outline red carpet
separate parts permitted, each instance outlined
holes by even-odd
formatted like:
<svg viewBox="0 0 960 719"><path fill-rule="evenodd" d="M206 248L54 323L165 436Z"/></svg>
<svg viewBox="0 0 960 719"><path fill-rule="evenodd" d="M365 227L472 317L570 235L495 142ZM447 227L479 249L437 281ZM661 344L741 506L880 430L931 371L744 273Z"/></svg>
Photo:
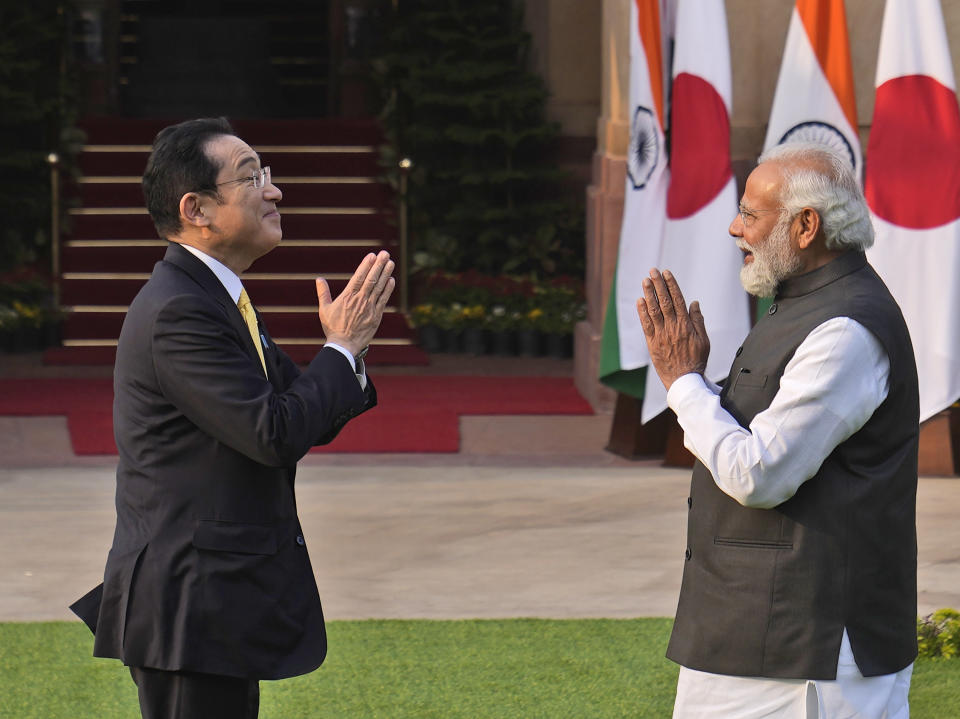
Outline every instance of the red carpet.
<svg viewBox="0 0 960 719"><path fill-rule="evenodd" d="M458 419L460 415L521 414L592 414L591 406L577 393L571 378L436 376L382 376L375 379L379 396L379 406L352 421L330 445L312 450L318 452L457 452L459 448ZM112 379L0 379L0 416L66 415L74 452L78 455L116 454L112 429Z"/></svg>
<svg viewBox="0 0 960 719"><path fill-rule="evenodd" d="M43 364L49 366L82 365L102 366L107 365L111 366L115 363L116 347L80 346L78 347L56 347L45 349L43 356ZM376 345L372 349L366 364L370 366L426 366L429 362L428 355L417 345ZM320 345L283 345L283 349L291 359L300 364L306 364L314 357Z"/></svg>

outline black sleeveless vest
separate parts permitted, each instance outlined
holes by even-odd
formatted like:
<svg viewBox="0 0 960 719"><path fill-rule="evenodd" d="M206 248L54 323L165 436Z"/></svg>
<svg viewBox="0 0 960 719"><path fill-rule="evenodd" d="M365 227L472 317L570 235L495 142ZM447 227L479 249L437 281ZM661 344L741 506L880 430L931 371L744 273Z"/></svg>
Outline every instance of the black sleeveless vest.
<svg viewBox="0 0 960 719"><path fill-rule="evenodd" d="M784 281L768 314L757 323L738 352L721 394L721 404L744 427L773 401L786 365L810 331L831 318L843 316L856 320L876 336L890 359L890 386L887 398L860 430L833 450L818 470L789 500L772 509L746 508L722 492L702 463L695 464L689 501L688 546L675 624L666 656L687 668L727 675L811 679L834 679L843 629L847 629L858 667L866 677L897 672L916 658L916 540L915 519L919 417L917 372L909 334L897 304L861 252L848 252L819 269ZM802 442L791 451L803 452Z"/></svg>

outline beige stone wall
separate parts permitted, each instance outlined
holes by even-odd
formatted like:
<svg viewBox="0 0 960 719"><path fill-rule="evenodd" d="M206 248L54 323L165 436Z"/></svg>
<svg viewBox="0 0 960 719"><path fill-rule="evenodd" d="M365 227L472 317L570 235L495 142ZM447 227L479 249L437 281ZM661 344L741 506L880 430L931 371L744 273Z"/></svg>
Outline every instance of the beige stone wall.
<svg viewBox="0 0 960 719"><path fill-rule="evenodd" d="M525 11L525 24L532 37L532 66L544 79L551 94L547 104L548 118L560 124L562 134L575 137L590 136L594 134L601 101L600 14L597 0L527 0Z"/></svg>
<svg viewBox="0 0 960 719"><path fill-rule="evenodd" d="M615 394L597 381L603 319L616 264L620 225L623 209L626 167L625 156L629 138L629 64L621 58L629 56L629 0L596 0L601 13L600 31L602 79L602 105L596 123L597 146L594 154L592 181L587 190L586 257L586 288L588 312L587 320L578 324L575 337L575 381L578 389L597 411L612 411Z"/></svg>

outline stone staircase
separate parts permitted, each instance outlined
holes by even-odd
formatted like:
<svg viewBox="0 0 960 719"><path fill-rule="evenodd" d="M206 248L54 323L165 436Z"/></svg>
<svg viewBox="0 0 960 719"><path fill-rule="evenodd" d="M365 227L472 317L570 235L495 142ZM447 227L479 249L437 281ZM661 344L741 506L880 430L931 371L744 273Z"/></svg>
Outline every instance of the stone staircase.
<svg viewBox="0 0 960 719"><path fill-rule="evenodd" d="M378 179L379 130L372 120L250 120L233 122L236 132L258 151L284 196L280 204L284 237L280 246L256 262L244 276L244 282L277 343L297 362L307 362L324 342L316 311L315 276L325 276L335 297L366 253L387 249L396 258L399 254L397 231L391 220L396 202L388 186ZM108 118L87 120L82 124L88 138L78 160L82 175L74 188L69 225L61 247L60 302L66 312L62 347L48 350L44 359L47 364L91 364L112 363L122 322L131 301L165 251L166 242L158 238L144 206L139 182L154 135L169 122L153 120ZM396 290L368 357L370 364L425 364L428 358L416 345L406 318L398 309L400 290Z"/></svg>

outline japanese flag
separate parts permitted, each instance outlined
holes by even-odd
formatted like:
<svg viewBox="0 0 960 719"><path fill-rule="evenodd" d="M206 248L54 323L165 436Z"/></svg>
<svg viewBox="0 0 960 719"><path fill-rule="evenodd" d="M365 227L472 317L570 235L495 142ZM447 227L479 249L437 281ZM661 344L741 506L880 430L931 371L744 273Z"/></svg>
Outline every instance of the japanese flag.
<svg viewBox="0 0 960 719"><path fill-rule="evenodd" d="M743 257L727 230L737 210L736 184L730 162L731 71L724 0L676 0L671 117L671 173L666 206L667 217L658 265L674 273L688 303L699 299L712 345L706 375L716 381L727 375L736 350L749 330L748 298L738 279ZM652 419L666 408L666 391L655 371L647 373L641 421Z"/></svg>
<svg viewBox="0 0 960 719"><path fill-rule="evenodd" d="M960 322L955 314L960 306L960 118L946 33L938 0L887 0L882 28L877 70L875 111L867 152L865 191L876 231L876 244L867 256L899 302L912 337L919 377L921 421L928 418L960 398Z"/></svg>

